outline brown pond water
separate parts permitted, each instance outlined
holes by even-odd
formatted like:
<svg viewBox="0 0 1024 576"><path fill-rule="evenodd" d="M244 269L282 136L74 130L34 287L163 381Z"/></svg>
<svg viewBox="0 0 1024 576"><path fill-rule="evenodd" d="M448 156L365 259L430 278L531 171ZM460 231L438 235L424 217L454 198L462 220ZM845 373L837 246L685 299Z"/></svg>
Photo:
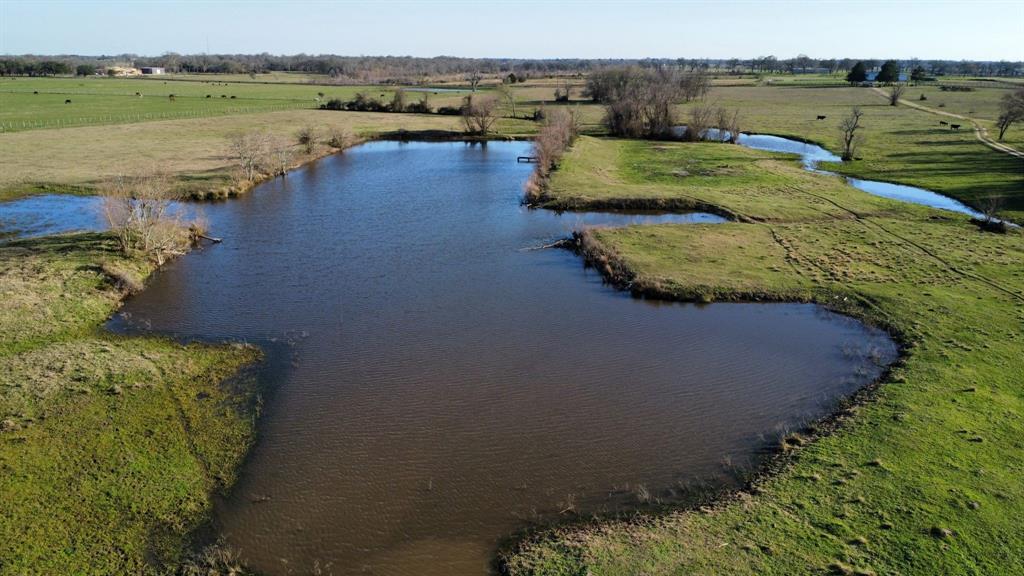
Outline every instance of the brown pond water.
<svg viewBox="0 0 1024 576"><path fill-rule="evenodd" d="M566 235L578 221L632 222L632 215L566 215L526 210L518 204L530 166L515 163L528 144L381 143L365 145L264 184L245 197L205 208L214 234L225 241L173 262L110 323L115 330L153 330L185 338L242 339L268 345L263 377L271 389L260 424L260 436L233 491L217 508L216 528L253 568L272 574L306 573L317 563L335 574L486 575L499 541L532 522L571 518L570 508L582 513L629 510L648 496L670 500L695 483L728 484L733 466L749 466L781 433L827 413L838 399L876 377L897 352L888 336L811 305L765 304L680 305L636 300L607 287L568 250L521 250ZM679 221L714 221L687 215Z"/></svg>

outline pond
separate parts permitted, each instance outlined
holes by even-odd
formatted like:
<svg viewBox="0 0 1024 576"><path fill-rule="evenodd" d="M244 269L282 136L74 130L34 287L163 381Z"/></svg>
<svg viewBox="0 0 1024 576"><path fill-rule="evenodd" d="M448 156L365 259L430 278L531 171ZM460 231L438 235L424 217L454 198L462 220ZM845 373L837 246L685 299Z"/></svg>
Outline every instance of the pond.
<svg viewBox="0 0 1024 576"><path fill-rule="evenodd" d="M374 143L323 159L235 200L205 207L212 233L225 240L172 262L108 324L115 330L134 333L152 331L184 338L237 339L263 344L269 355L260 372L269 390L259 425L259 437L230 495L216 506L216 528L253 568L267 574L304 573L318 563L336 573L480 575L488 573L498 543L531 523L565 520L583 514L630 510L649 500L678 501L692 486L733 486L735 469L753 467L782 434L833 410L838 400L878 377L898 351L886 334L804 303L683 305L638 300L608 287L569 250L523 250L565 235L579 215L526 209L519 204L530 166L515 162L529 143ZM645 216L606 214L599 221L613 223Z"/></svg>

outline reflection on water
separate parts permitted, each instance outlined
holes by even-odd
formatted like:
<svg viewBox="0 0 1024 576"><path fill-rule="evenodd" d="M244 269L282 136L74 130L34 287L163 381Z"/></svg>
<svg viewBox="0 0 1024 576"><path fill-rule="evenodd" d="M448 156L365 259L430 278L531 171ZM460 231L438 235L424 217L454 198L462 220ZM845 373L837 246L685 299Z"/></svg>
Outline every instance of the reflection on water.
<svg viewBox="0 0 1024 576"><path fill-rule="evenodd" d="M173 335L291 343L287 353L269 347L265 376L272 389L260 422L260 437L229 497L217 507L217 527L253 567L267 574L304 573L318 563L336 573L484 575L500 539L534 521L551 521L591 512L629 509L648 497L671 500L697 482L728 483L733 466L750 465L778 435L830 410L837 399L876 377L897 352L886 335L808 304L715 304L703 307L642 301L609 289L568 250L521 250L565 234L578 215L526 209L519 202L530 166L515 162L530 146L524 143L457 144L377 142L322 160L232 202L206 207L211 230L226 241L172 262L110 325L116 330L138 331L147 326Z"/></svg>

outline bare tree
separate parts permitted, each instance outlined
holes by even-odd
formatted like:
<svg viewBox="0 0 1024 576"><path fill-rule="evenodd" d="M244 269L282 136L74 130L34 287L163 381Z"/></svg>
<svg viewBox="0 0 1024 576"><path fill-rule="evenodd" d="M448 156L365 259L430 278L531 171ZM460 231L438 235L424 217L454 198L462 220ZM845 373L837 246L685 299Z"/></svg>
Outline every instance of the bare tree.
<svg viewBox="0 0 1024 576"><path fill-rule="evenodd" d="M292 160L293 152L291 142L285 138L272 136L268 139L267 150L267 155L268 167L275 176L282 176L286 175Z"/></svg>
<svg viewBox="0 0 1024 576"><path fill-rule="evenodd" d="M861 120L863 113L859 107L856 106L851 109L851 113L841 121L839 128L841 132L842 138L841 142L843 151L841 160L848 161L853 159L856 149L863 140L862 135L858 133L861 128Z"/></svg>
<svg viewBox="0 0 1024 576"><path fill-rule="evenodd" d="M1002 196L994 195L986 197L980 199L978 206L984 217L984 221L986 224L990 224L997 220L997 213L1002 210L1004 203L1004 199Z"/></svg>
<svg viewBox="0 0 1024 576"><path fill-rule="evenodd" d="M569 111L564 107L557 107L547 113L534 141L534 151L537 161L536 167L526 183L526 203L535 204L543 199L545 189L551 172L555 170L562 156L576 138L579 128L579 119L578 110Z"/></svg>
<svg viewBox="0 0 1024 576"><path fill-rule="evenodd" d="M890 85L888 94L889 102L891 106L896 106L905 90L906 86L904 83L895 82Z"/></svg>
<svg viewBox="0 0 1024 576"><path fill-rule="evenodd" d="M516 114L517 99L514 90L508 85L503 83L497 86L497 90L499 94L511 111L511 117L516 119L517 113Z"/></svg>
<svg viewBox="0 0 1024 576"><path fill-rule="evenodd" d="M153 260L161 266L167 256L184 253L191 241L189 228L174 211L174 201L182 199L174 191L173 180L164 172L155 169L148 172L118 176L105 187L103 208L105 217L112 231L116 234L121 250L128 254L140 252Z"/></svg>
<svg viewBox="0 0 1024 576"><path fill-rule="evenodd" d="M467 132L474 134L483 136L488 134L497 120L497 99L493 97L484 97L478 98L470 95L465 98L462 108L462 117Z"/></svg>
<svg viewBox="0 0 1024 576"><path fill-rule="evenodd" d="M243 179L252 182L259 173L262 165L265 161L269 151L270 135L264 131L249 131L232 136L229 143L231 156L238 164L241 170Z"/></svg>
<svg viewBox="0 0 1024 576"><path fill-rule="evenodd" d="M717 114L718 140L724 142L737 143L739 134L739 109L730 111L724 107L718 107Z"/></svg>
<svg viewBox="0 0 1024 576"><path fill-rule="evenodd" d="M695 142L703 139L713 124L716 110L710 106L706 105L697 105L690 109L685 132L683 134L683 139L688 141Z"/></svg>
<svg viewBox="0 0 1024 576"><path fill-rule="evenodd" d="M466 76L466 81L469 82L473 92L476 92L478 86L482 79L482 77L479 72L475 71Z"/></svg>
<svg viewBox="0 0 1024 576"><path fill-rule="evenodd" d="M1002 141L1006 131L1014 123L1024 120L1024 89L1018 89L1011 93L1004 94L1000 102L1000 112L996 124L999 131L998 139Z"/></svg>

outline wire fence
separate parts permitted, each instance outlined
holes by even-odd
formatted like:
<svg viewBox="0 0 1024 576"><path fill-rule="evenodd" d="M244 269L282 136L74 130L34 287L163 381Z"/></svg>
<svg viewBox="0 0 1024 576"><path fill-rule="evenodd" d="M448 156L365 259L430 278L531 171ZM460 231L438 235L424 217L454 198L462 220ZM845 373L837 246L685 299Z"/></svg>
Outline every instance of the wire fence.
<svg viewBox="0 0 1024 576"><path fill-rule="evenodd" d="M51 129L97 125L124 124L153 121L186 119L280 111L307 109L316 108L315 103L294 101L286 103L272 104L262 104L255 106L249 106L198 108L160 112L90 115L48 119L24 119L0 121L0 133L15 132L42 129Z"/></svg>

